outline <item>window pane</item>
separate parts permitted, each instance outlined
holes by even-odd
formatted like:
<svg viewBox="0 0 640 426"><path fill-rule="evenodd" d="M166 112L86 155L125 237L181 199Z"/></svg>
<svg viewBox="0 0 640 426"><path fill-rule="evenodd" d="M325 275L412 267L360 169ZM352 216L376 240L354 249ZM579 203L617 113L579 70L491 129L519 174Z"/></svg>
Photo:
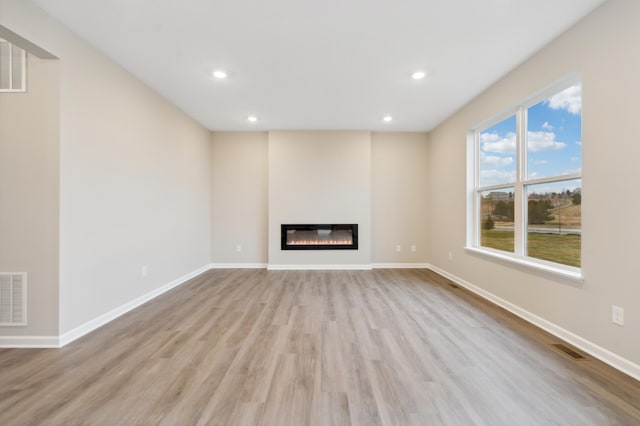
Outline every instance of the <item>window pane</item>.
<svg viewBox="0 0 640 426"><path fill-rule="evenodd" d="M533 185L526 186L528 203L527 220L527 256L571 266L581 267L581 179Z"/></svg>
<svg viewBox="0 0 640 426"><path fill-rule="evenodd" d="M516 118L515 115L491 127L480 132L479 139L480 146L479 161L479 184L481 187L515 182L516 176Z"/></svg>
<svg viewBox="0 0 640 426"><path fill-rule="evenodd" d="M577 83L565 90L527 109L527 179L536 179L546 177L559 176L581 172L582 143L581 128L582 97L581 84Z"/></svg>
<svg viewBox="0 0 640 426"><path fill-rule="evenodd" d="M10 50L10 46L7 42L0 40L0 89L6 90L10 88Z"/></svg>
<svg viewBox="0 0 640 426"><path fill-rule="evenodd" d="M514 187L508 187L503 189L490 191L484 191L480 192L480 205L481 233L480 244L481 246L510 252L514 252Z"/></svg>
<svg viewBox="0 0 640 426"><path fill-rule="evenodd" d="M12 89L17 90L21 90L24 88L22 79L23 79L22 69L23 63L23 50L13 45L12 52Z"/></svg>

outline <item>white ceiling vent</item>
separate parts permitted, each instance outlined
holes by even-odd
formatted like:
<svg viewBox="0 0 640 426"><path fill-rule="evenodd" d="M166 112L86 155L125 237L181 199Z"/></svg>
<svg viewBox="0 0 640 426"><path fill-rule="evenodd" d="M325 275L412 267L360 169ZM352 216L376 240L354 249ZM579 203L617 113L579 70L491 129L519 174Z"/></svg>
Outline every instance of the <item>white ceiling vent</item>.
<svg viewBox="0 0 640 426"><path fill-rule="evenodd" d="M0 273L0 326L23 326L27 325L26 317L27 293L27 273Z"/></svg>

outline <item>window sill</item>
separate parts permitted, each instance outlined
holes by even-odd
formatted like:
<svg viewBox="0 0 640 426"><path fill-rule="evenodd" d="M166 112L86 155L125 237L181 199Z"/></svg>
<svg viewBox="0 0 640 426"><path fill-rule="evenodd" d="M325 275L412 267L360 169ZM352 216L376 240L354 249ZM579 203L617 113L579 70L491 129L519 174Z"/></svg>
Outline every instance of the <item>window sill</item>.
<svg viewBox="0 0 640 426"><path fill-rule="evenodd" d="M473 247L465 247L465 250L470 253L487 257L514 265L521 266L529 269L559 277L572 281L582 283L584 282L584 277L581 270L582 269L570 267L565 268L537 261L519 257L513 255L500 253L496 251Z"/></svg>

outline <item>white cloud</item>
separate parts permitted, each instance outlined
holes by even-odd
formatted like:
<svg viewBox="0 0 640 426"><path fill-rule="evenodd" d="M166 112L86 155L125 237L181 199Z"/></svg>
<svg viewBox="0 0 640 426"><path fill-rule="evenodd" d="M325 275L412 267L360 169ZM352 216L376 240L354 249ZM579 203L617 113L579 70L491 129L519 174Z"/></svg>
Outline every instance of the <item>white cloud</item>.
<svg viewBox="0 0 640 426"><path fill-rule="evenodd" d="M550 131L553 130L554 127L551 125L546 121L542 124L542 129Z"/></svg>
<svg viewBox="0 0 640 426"><path fill-rule="evenodd" d="M494 170L480 170L480 181L481 185L489 185L500 184L504 183L515 182L516 172L515 170L506 171L498 170L492 169Z"/></svg>
<svg viewBox="0 0 640 426"><path fill-rule="evenodd" d="M582 170L581 167L580 168L572 169L567 169L562 172L561 175L567 175L581 173Z"/></svg>
<svg viewBox="0 0 640 426"><path fill-rule="evenodd" d="M576 141L575 144L581 146L582 145L582 141Z"/></svg>
<svg viewBox="0 0 640 426"><path fill-rule="evenodd" d="M528 150L534 152L550 150L558 150L566 147L566 143L559 141L555 140L556 135L552 132L544 132L540 131L538 132L528 132Z"/></svg>
<svg viewBox="0 0 640 426"><path fill-rule="evenodd" d="M480 133L480 141L483 151L505 154L511 154L516 152L516 137L515 133L510 132L504 137L502 137L496 133Z"/></svg>
<svg viewBox="0 0 640 426"><path fill-rule="evenodd" d="M496 133L481 133L480 138L481 147L483 152L489 152L503 154L514 154L516 150L516 134L511 132L502 137ZM550 150L560 150L568 145L564 142L555 140L556 136L555 132L547 132L539 131L537 132L528 132L528 150L534 152ZM492 159L497 163L500 162L496 159ZM487 156L488 159L493 156ZM502 160L504 158L496 157Z"/></svg>
<svg viewBox="0 0 640 426"><path fill-rule="evenodd" d="M490 166L504 166L513 164L514 161L513 157L505 157L486 155L484 152L480 152L480 163Z"/></svg>
<svg viewBox="0 0 640 426"><path fill-rule="evenodd" d="M537 160L533 161L533 164L538 165L544 165L549 164L549 161L547 160Z"/></svg>
<svg viewBox="0 0 640 426"><path fill-rule="evenodd" d="M577 180L570 180L561 182L546 184L540 184L530 187L533 189L532 192L541 195L563 192L567 190L571 191L575 191L576 189L581 188L581 182Z"/></svg>
<svg viewBox="0 0 640 426"><path fill-rule="evenodd" d="M545 102L551 109L564 109L571 113L576 115L580 113L582 109L582 92L581 84L576 84L553 96L547 99Z"/></svg>

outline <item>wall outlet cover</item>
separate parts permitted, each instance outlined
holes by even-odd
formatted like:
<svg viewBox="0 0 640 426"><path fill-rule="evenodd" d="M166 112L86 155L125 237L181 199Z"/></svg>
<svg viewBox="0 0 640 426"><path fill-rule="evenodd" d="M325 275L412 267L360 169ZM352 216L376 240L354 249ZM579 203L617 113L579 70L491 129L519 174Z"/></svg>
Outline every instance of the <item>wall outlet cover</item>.
<svg viewBox="0 0 640 426"><path fill-rule="evenodd" d="M624 309L621 307L614 305L612 307L612 322L615 324L622 326L624 325Z"/></svg>

